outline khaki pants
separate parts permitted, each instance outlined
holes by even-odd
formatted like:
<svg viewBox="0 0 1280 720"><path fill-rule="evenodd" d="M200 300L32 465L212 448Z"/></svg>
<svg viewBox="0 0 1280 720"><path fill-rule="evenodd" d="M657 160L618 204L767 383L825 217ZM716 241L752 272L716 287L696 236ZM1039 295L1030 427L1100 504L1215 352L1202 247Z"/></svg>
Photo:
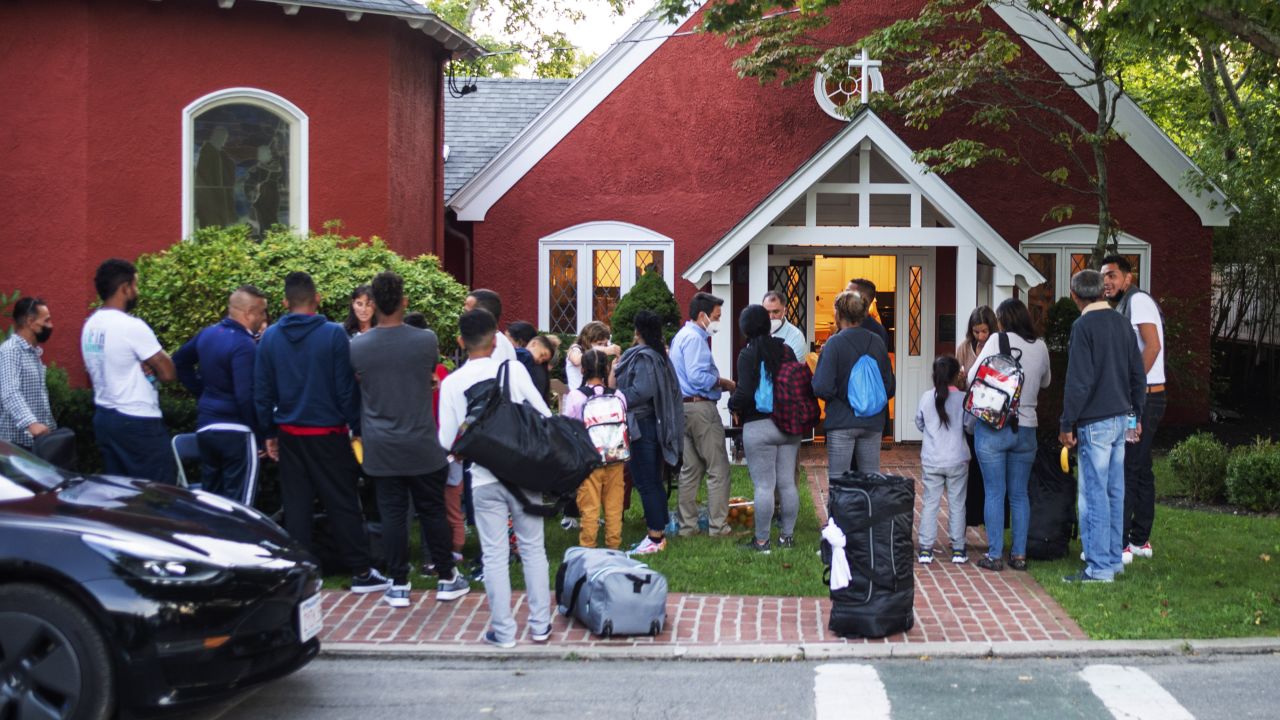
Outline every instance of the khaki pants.
<svg viewBox="0 0 1280 720"><path fill-rule="evenodd" d="M590 548L595 548L602 503L605 522L605 544L607 548L618 549L621 544L622 518L625 492L624 463L615 463L596 469L578 489L576 500L580 514L579 546Z"/></svg>
<svg viewBox="0 0 1280 720"><path fill-rule="evenodd" d="M698 516L697 493L704 471L707 476L709 530L712 535L727 534L730 528L726 525L730 492L730 468L726 448L724 427L715 401L687 403L683 405L686 423L683 445L683 466L680 473L678 495L678 519L682 534L696 533Z"/></svg>

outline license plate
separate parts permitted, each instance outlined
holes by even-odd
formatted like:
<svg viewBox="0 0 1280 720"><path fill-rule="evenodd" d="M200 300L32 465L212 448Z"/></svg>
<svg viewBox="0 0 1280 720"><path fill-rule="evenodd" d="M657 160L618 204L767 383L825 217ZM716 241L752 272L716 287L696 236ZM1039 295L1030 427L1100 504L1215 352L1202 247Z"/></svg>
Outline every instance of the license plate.
<svg viewBox="0 0 1280 720"><path fill-rule="evenodd" d="M299 603L298 612L299 633L301 641L305 643L319 634L323 626L321 602L321 596L317 594Z"/></svg>

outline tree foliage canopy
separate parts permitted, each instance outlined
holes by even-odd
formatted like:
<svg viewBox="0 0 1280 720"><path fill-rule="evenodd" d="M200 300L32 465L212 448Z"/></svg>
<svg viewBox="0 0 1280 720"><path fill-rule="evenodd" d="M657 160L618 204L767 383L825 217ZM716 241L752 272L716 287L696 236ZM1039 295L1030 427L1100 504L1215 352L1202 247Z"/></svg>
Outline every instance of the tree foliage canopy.
<svg viewBox="0 0 1280 720"><path fill-rule="evenodd" d="M564 32L548 29L548 24L557 19L564 19L574 23L582 21L585 15L582 3L571 0L428 0L429 7L448 22L464 32L473 33L478 18L501 17L503 39L486 35L475 38L492 53L474 64L478 75L496 77L511 77L517 75L522 67L529 66L536 78L571 78L581 73L595 58L573 47ZM622 14L634 0L592 0L604 5L614 14Z"/></svg>

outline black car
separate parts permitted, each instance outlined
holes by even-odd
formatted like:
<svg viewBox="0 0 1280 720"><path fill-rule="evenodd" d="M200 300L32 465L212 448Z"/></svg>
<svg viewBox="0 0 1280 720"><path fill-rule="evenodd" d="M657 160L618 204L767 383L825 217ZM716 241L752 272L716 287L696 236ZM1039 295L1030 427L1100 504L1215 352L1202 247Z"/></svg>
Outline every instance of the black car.
<svg viewBox="0 0 1280 720"><path fill-rule="evenodd" d="M122 477L77 475L57 468L12 445L0 441L0 718L106 718L118 709L140 715L218 699L250 686L289 674L307 664L319 651L321 575L313 558L272 521L255 510L211 494Z"/></svg>

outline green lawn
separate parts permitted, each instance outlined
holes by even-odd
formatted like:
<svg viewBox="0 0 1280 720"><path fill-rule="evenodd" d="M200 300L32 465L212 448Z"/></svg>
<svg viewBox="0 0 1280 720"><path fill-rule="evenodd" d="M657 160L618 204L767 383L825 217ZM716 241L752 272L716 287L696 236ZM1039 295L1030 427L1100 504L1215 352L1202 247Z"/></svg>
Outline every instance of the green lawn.
<svg viewBox="0 0 1280 720"><path fill-rule="evenodd" d="M1073 542L1070 557L1056 562L1031 562L1032 574L1093 639L1142 639L1280 636L1280 518L1240 516L1224 513L1177 509L1161 505L1157 509L1153 559L1137 558L1113 584L1076 585L1062 582L1062 577L1079 569L1079 541Z"/></svg>
<svg viewBox="0 0 1280 720"><path fill-rule="evenodd" d="M671 591L741 595L824 596L829 590L822 580L822 565L816 551L820 538L813 501L803 474L799 486L801 504L795 533L796 548L784 550L776 548L767 556L748 552L738 547L750 536L741 528L744 534L717 538L702 535L688 538L670 537L666 551L639 558L667 577ZM558 519L549 519L545 526L545 541L552 580L567 548L577 545L578 529L563 530ZM633 492L631 508L624 514L623 549L628 549L645 535L640 497ZM754 494L746 466L733 466L731 495L751 498ZM435 588L435 580L416 574L416 562L411 581L415 589ZM513 588L524 589L524 580L519 564L513 562L510 569ZM478 555L478 540L470 533L463 553L469 561ZM325 579L325 588L343 588L350 580L345 576L331 576ZM417 546L419 536L415 527L411 534L414 558L419 557ZM484 591L480 583L473 583L474 592ZM602 527L597 542L603 544ZM776 528L772 539L778 539ZM670 503L674 509L674 493Z"/></svg>

